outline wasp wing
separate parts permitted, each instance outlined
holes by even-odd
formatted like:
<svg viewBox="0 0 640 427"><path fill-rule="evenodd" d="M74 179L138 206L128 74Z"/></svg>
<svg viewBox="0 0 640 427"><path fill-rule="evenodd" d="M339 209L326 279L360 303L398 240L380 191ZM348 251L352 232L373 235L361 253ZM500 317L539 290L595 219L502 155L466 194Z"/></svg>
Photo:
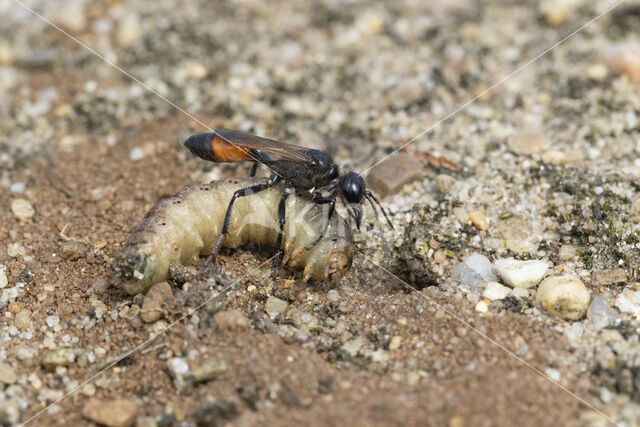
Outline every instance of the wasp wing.
<svg viewBox="0 0 640 427"><path fill-rule="evenodd" d="M271 154L290 160L303 163L311 160L311 157L304 152L310 149L307 148L270 139L240 131L227 129L220 129L213 132L218 136L224 140L236 146L244 147L265 152Z"/></svg>

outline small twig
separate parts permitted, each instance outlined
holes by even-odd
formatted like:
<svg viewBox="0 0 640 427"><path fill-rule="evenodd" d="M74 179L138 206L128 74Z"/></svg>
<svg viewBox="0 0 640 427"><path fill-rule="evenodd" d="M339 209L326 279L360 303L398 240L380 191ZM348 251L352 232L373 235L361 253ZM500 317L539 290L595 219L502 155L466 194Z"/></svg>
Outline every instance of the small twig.
<svg viewBox="0 0 640 427"><path fill-rule="evenodd" d="M75 196L71 191L58 176L55 171L53 161L50 154L49 150L45 148L44 152L47 165L48 176L53 186L60 190L64 194L69 198L73 199Z"/></svg>

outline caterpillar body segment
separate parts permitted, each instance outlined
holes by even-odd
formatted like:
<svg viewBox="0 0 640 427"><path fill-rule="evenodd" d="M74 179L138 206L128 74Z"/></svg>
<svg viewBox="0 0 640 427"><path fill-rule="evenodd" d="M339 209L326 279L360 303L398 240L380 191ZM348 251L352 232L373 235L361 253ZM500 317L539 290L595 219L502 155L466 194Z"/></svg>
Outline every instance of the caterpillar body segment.
<svg viewBox="0 0 640 427"><path fill-rule="evenodd" d="M200 255L209 255L221 232L225 212L234 192L240 189L266 182L266 178L244 178L214 181L208 184L189 186L175 195L156 204L133 231L114 263L114 271L123 289L130 294L145 293L153 284L168 279L170 265L176 262L186 265L196 264ZM283 264L290 269L302 268L305 282L310 278L333 283L337 283L351 266L354 248L349 225L341 216L334 214L329 219L323 207L315 203L311 198L292 192L286 199L284 232L282 249L284 253ZM229 248L236 248L249 242L274 246L279 234L278 205L285 190L280 184L259 193L236 199L229 224L229 234L224 238L222 245ZM312 246L328 219L329 223L326 233L318 243Z"/></svg>

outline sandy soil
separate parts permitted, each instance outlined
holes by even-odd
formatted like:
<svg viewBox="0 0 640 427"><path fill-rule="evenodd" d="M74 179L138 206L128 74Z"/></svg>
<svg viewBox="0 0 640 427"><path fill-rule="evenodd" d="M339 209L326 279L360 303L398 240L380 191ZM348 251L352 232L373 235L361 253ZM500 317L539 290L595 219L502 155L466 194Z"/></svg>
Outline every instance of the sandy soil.
<svg viewBox="0 0 640 427"><path fill-rule="evenodd" d="M136 425L449 425L606 425L606 420L566 391L633 426L639 416L636 393L621 389L619 360L636 376L637 320L623 311L609 329L595 330L584 319L584 338L571 339L574 323L546 314L528 298L489 302L488 310L476 309L483 291L461 289L450 270L472 252L481 252L492 260L509 256L550 261L556 270L576 270L592 294L615 298L635 276L634 257L622 248L638 230L631 206L636 197L638 127L619 125L640 107L636 88L626 78L609 75L601 51L635 31L637 21L614 12L460 114L414 144L415 151L442 156L463 166L461 171L437 168L421 158L419 178L397 165L401 188L381 200L393 213L395 232L385 226L382 239L371 215L355 238L358 251L352 269L334 290L320 283L303 284L299 274L281 269L279 282L290 301L286 311L270 318L264 309L270 290L270 248L223 249L209 278L172 286L172 304L162 307L162 320L144 324L137 313L145 298L125 295L111 277L111 263L134 226L156 202L193 183L249 173L247 164L215 166L195 158L180 145L189 134L204 131L202 125L136 84L10 0L0 5L9 15L13 33L0 43L3 100L0 104L0 262L13 293L0 303L0 360L12 373L0 372L0 424L22 423L71 390L70 395L31 421L35 425L83 425L89 422L82 412L90 399L124 399L137 405ZM208 125L234 127L325 149L344 165L363 170L535 55L604 10L606 4L574 3L566 20L554 27L536 2L439 2L426 6L390 3L382 6L340 2L271 6L255 2L192 4L178 9L173 2L72 2L59 10L35 3L42 13ZM213 359L225 366L218 378L200 382L182 381L169 373L168 360L187 361L191 371ZM616 194L603 209L611 228L630 227L623 240L607 240L589 209L603 188ZM514 131L539 128L547 144L524 153L508 144ZM481 209L489 219L489 230L456 222L453 208ZM608 286L591 279L592 273L623 268L626 280ZM100 370L177 319L170 328L106 371ZM15 199L27 199L36 213L21 219L12 208ZM58 349L70 360L47 370L42 358ZM575 245L581 255L566 263L557 253L563 244ZM563 153L559 164L540 160L551 148ZM522 252L506 243L517 240L535 246ZM432 251L434 238L447 251L442 260ZM405 283L368 261L369 257L401 277ZM603 79L594 78L593 64L605 69ZM225 312L236 319L240 322L223 322ZM558 379L564 390L539 372Z"/></svg>

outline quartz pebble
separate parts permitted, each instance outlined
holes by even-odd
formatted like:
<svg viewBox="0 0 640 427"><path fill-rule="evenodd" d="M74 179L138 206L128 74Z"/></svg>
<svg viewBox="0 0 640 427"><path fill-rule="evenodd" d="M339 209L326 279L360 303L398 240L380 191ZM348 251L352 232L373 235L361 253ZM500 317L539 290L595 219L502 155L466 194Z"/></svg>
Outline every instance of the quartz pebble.
<svg viewBox="0 0 640 427"><path fill-rule="evenodd" d="M511 258L494 261L494 269L507 284L513 287L530 288L536 286L542 279L546 273L549 267L547 262L536 260L532 260L522 261Z"/></svg>
<svg viewBox="0 0 640 427"><path fill-rule="evenodd" d="M615 300L615 307L619 309L622 312L626 313L630 313L636 316L640 315L640 291L636 291L631 287L625 287L623 291L619 294Z"/></svg>
<svg viewBox="0 0 640 427"><path fill-rule="evenodd" d="M85 405L82 410L82 415L89 420L101 425L109 427L127 427L133 425L138 413L138 407L133 401L121 399L109 401L106 401L95 398L91 398Z"/></svg>
<svg viewBox="0 0 640 427"><path fill-rule="evenodd" d="M178 388L183 388L185 381L185 376L189 375L190 369L186 359L178 357L174 357L167 360L167 369L174 381L174 385Z"/></svg>
<svg viewBox="0 0 640 427"><path fill-rule="evenodd" d="M483 297L493 301L494 300L500 300L505 298L511 293L511 289L497 282L489 282L486 287L483 293Z"/></svg>
<svg viewBox="0 0 640 427"><path fill-rule="evenodd" d="M35 213L34 209L30 202L25 199L17 198L12 201L11 205L11 209L14 215L18 218L22 220L27 220L33 217Z"/></svg>
<svg viewBox="0 0 640 427"><path fill-rule="evenodd" d="M130 160L134 162L141 160L145 157L145 155L144 150L140 147L134 147L131 151L129 157Z"/></svg>
<svg viewBox="0 0 640 427"><path fill-rule="evenodd" d="M590 300L590 293L582 281L576 275L565 273L548 277L539 285L536 295L536 303L540 305L544 310L557 317L567 320L579 320L584 316L589 306Z"/></svg>
<svg viewBox="0 0 640 427"><path fill-rule="evenodd" d="M599 295L596 295L593 299L587 311L587 317L595 329L599 330L604 328L615 322L617 315L616 311L610 306L606 299Z"/></svg>
<svg viewBox="0 0 640 427"><path fill-rule="evenodd" d="M0 265L0 289L1 289L5 288L8 284L8 280L6 274L2 268L2 265Z"/></svg>
<svg viewBox="0 0 640 427"><path fill-rule="evenodd" d="M269 296L265 305L265 310L268 315L274 317L286 311L289 304L285 301L273 296Z"/></svg>
<svg viewBox="0 0 640 427"><path fill-rule="evenodd" d="M456 265L452 270L452 277L460 281L462 285L471 288L475 288L480 281L493 282L497 281L497 276L493 273L490 260L484 256L478 253L474 253L468 257L462 262Z"/></svg>

